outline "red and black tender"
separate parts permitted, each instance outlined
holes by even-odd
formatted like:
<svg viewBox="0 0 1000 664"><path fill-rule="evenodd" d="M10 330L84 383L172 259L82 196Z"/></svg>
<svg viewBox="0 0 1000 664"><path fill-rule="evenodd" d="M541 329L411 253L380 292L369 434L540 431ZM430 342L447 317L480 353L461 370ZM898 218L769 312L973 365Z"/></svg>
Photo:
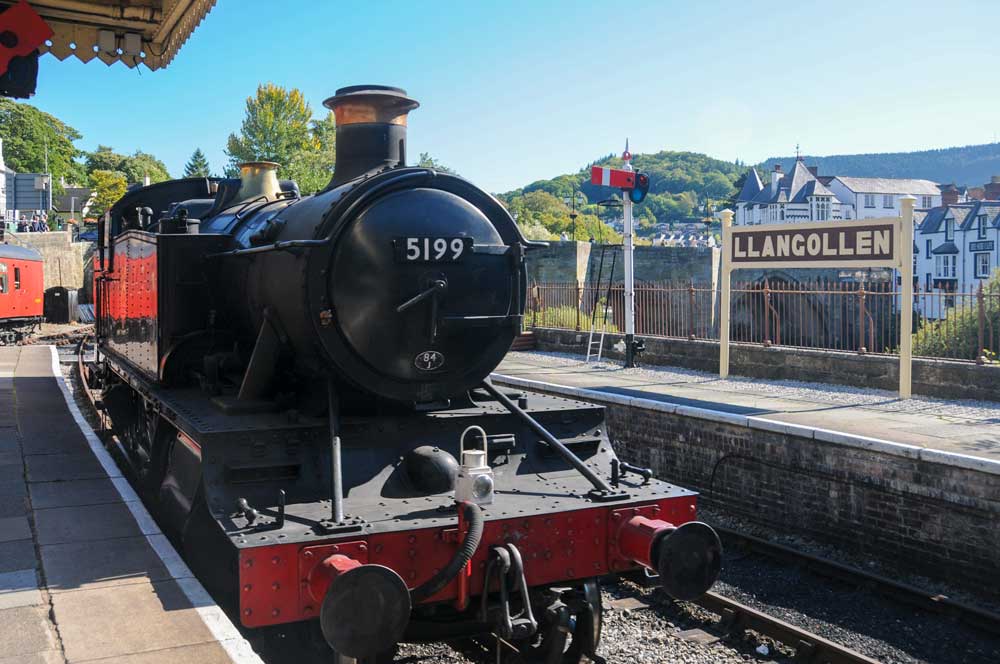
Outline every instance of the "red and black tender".
<svg viewBox="0 0 1000 664"><path fill-rule="evenodd" d="M337 164L331 183L317 195L304 197L267 162L243 164L240 179L189 178L156 184L127 194L101 224L96 282L98 354L87 380L101 389L101 406L113 424L116 449L203 581L247 628L313 620L341 661L375 661L398 642L494 633L516 646L526 661L576 662L595 652L602 628L598 577L644 568L657 572L665 589L678 599L696 596L710 587L719 572L720 544L711 528L695 521L695 493L648 477L649 473L618 462L609 439L603 408L583 402L511 392L493 386L488 378L521 329L526 289L524 255L533 248L497 199L458 176L405 165L406 116L418 104L397 88L362 86L342 89L326 103L337 118Z"/></svg>

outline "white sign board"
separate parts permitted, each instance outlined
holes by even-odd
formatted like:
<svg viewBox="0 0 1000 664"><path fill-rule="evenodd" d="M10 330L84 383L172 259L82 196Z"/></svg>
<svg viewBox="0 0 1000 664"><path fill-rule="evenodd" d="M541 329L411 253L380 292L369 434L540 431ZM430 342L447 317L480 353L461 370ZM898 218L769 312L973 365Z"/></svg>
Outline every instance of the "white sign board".
<svg viewBox="0 0 1000 664"><path fill-rule="evenodd" d="M902 216L873 219L732 227L732 211L723 212L722 291L720 325L720 376L724 378L729 374L731 282L732 270L754 268L895 268L901 272L900 324L900 397L911 397L913 274L913 212L916 200L914 196L901 197Z"/></svg>

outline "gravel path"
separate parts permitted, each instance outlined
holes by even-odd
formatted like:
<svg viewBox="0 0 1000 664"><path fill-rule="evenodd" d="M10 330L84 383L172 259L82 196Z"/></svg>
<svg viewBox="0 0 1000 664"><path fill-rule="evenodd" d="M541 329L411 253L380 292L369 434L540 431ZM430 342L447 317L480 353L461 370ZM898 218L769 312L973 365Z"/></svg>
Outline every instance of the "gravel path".
<svg viewBox="0 0 1000 664"><path fill-rule="evenodd" d="M536 351L520 351L507 354L511 359L528 363L539 363L540 359L547 367L576 367L587 366L588 370L651 380L657 383L689 384L696 387L703 382L706 389L720 392L743 393L797 401L845 406L857 406L876 411L931 414L946 419L954 418L972 423L1000 423L1000 404L985 401L963 400L944 400L921 396L915 396L907 400L900 400L895 392L841 385L813 383L789 380L769 380L756 378L732 377L721 379L716 374L675 367L647 367L624 369L620 364L608 362L584 364L581 356L563 353Z"/></svg>

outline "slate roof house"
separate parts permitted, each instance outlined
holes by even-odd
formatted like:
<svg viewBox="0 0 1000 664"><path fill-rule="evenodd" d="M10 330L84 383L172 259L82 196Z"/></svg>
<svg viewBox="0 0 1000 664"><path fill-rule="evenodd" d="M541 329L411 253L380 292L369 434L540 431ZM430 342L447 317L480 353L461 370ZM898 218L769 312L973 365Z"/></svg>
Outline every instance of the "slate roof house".
<svg viewBox="0 0 1000 664"><path fill-rule="evenodd" d="M743 188L737 197L734 224L739 225L752 225L772 223L787 223L849 218L844 216L843 206L836 196L818 177L815 168L807 167L800 157L795 163L790 173L784 174L780 165L776 163L769 185L763 185L755 168L751 168L745 180Z"/></svg>

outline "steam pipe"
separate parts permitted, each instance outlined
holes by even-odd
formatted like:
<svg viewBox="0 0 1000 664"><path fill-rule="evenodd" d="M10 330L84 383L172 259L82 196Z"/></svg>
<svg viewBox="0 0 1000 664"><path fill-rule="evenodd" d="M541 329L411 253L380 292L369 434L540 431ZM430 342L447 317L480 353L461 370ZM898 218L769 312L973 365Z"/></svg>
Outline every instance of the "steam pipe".
<svg viewBox="0 0 1000 664"><path fill-rule="evenodd" d="M329 428L331 440L331 518L336 525L344 522L343 494L343 483L341 461L341 442L338 432L338 424L337 420L339 411L335 385L332 379L328 382L328 394Z"/></svg>
<svg viewBox="0 0 1000 664"><path fill-rule="evenodd" d="M525 411L494 387L487 378L482 385L487 392L509 411L524 422L554 450L558 453L590 482L596 490L610 494L615 492L605 480L597 475L560 441L542 426Z"/></svg>

